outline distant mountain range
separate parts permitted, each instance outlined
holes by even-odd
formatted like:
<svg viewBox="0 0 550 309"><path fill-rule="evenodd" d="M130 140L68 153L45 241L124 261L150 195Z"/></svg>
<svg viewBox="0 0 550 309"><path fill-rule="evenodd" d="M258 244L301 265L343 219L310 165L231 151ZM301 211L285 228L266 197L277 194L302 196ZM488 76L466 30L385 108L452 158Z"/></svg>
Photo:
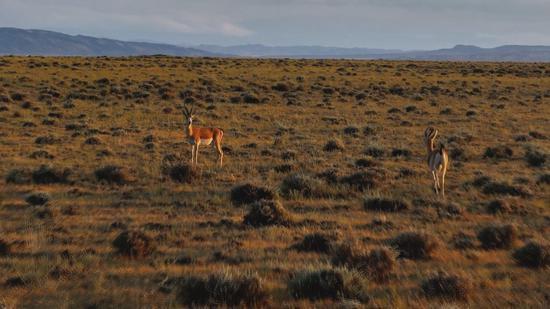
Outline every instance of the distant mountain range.
<svg viewBox="0 0 550 309"><path fill-rule="evenodd" d="M15 28L0 28L0 55L4 54L23 55L46 55L69 56L121 56L161 54L177 56L216 56L217 54L206 51L166 44L159 44L139 42L130 42L79 35L74 36L56 32L41 30L27 30Z"/></svg>
<svg viewBox="0 0 550 309"><path fill-rule="evenodd" d="M492 48L481 48L476 46L466 45L457 45L453 48L433 50L410 51L360 48L348 48L313 46L298 46L276 47L254 44L256 45L239 45L233 46L201 45L195 46L195 48L216 53L252 57L272 57L276 58L280 57L299 58L335 58L368 59L409 60L474 61L515 61L550 62L550 46L536 46L508 45Z"/></svg>
<svg viewBox="0 0 550 309"><path fill-rule="evenodd" d="M269 46L257 44L228 46L210 45L206 44L188 47L166 44L139 42L132 42L78 35L74 36L56 32L41 30L27 30L15 28L0 28L0 55L47 55L70 56L124 56L160 54L178 56L204 56L290 58L331 58L364 59L411 60L464 61L517 61L550 62L550 46L538 46L508 45L492 48L484 48L468 45L457 45L453 48L433 50L408 51L383 49L327 47L323 46Z"/></svg>
<svg viewBox="0 0 550 309"><path fill-rule="evenodd" d="M228 46L211 45L202 44L193 47L203 50L217 53L243 56L250 57L292 57L296 58L300 57L313 58L330 58L355 57L363 55L381 55L386 54L401 53L401 50L372 49L370 48L347 48L337 47L315 46L268 46L259 44L255 44Z"/></svg>

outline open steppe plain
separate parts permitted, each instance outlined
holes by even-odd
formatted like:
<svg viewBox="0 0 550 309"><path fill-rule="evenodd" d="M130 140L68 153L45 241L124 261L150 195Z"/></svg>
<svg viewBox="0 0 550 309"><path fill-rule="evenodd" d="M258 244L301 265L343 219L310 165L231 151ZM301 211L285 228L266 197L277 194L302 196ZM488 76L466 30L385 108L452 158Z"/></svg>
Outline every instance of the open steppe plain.
<svg viewBox="0 0 550 309"><path fill-rule="evenodd" d="M0 308L156 308L198 306L301 307L440 308L444 306L482 308L548 308L550 297L549 247L550 185L550 63L476 63L336 60L182 58L158 56L121 58L41 57L3 56L0 65ZM184 137L184 120L181 109L184 102L199 111L195 125L223 128L224 167L218 167L214 148L201 145L196 169L189 166L192 148ZM423 140L424 130L431 125L439 130L436 146L443 142L450 156L445 198L435 195L426 160L427 151Z"/></svg>

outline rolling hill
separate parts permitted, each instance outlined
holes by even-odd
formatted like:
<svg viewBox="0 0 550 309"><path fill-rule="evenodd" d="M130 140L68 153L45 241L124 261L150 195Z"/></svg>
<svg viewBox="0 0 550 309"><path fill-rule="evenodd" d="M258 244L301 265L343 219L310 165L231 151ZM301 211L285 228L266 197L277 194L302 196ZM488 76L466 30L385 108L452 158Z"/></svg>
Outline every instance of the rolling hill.
<svg viewBox="0 0 550 309"><path fill-rule="evenodd" d="M214 56L218 54L191 48L189 48L166 44L159 44L140 42L129 42L117 40L79 35L74 36L56 32L41 30L27 30L15 28L0 28L0 54L9 55L40 55L63 56L118 56L147 55L160 54L178 56Z"/></svg>

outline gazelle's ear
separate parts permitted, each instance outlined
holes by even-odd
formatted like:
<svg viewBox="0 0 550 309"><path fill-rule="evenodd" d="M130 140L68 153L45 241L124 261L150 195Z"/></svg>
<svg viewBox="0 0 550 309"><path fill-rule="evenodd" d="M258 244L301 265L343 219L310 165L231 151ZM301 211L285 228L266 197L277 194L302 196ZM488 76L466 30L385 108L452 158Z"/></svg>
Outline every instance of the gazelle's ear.
<svg viewBox="0 0 550 309"><path fill-rule="evenodd" d="M436 130L435 128L432 139L435 139L436 135L437 137L438 132L437 128Z"/></svg>

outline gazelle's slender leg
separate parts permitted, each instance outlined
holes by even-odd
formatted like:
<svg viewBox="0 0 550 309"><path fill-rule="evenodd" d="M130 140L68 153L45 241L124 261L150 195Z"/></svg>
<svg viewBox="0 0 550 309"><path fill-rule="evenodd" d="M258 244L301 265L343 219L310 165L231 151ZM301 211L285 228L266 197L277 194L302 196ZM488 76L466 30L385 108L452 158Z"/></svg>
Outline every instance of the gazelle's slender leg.
<svg viewBox="0 0 550 309"><path fill-rule="evenodd" d="M219 155L220 168L221 167L223 166L223 157L224 155L222 150L221 145L219 141L216 141L216 142L215 146L217 151Z"/></svg>
<svg viewBox="0 0 550 309"><path fill-rule="evenodd" d="M442 195L445 196L445 179L446 171L446 167L443 167L441 178L441 187Z"/></svg>
<svg viewBox="0 0 550 309"><path fill-rule="evenodd" d="M193 143L192 147L192 151L191 164L192 166L194 163L195 150L195 146Z"/></svg>
<svg viewBox="0 0 550 309"><path fill-rule="evenodd" d="M196 143L195 154L195 164L198 165L198 159L199 147L199 143Z"/></svg>
<svg viewBox="0 0 550 309"><path fill-rule="evenodd" d="M434 170L432 170L432 174L434 182L434 189L437 195L439 193L438 186L438 179L436 173L436 171Z"/></svg>

